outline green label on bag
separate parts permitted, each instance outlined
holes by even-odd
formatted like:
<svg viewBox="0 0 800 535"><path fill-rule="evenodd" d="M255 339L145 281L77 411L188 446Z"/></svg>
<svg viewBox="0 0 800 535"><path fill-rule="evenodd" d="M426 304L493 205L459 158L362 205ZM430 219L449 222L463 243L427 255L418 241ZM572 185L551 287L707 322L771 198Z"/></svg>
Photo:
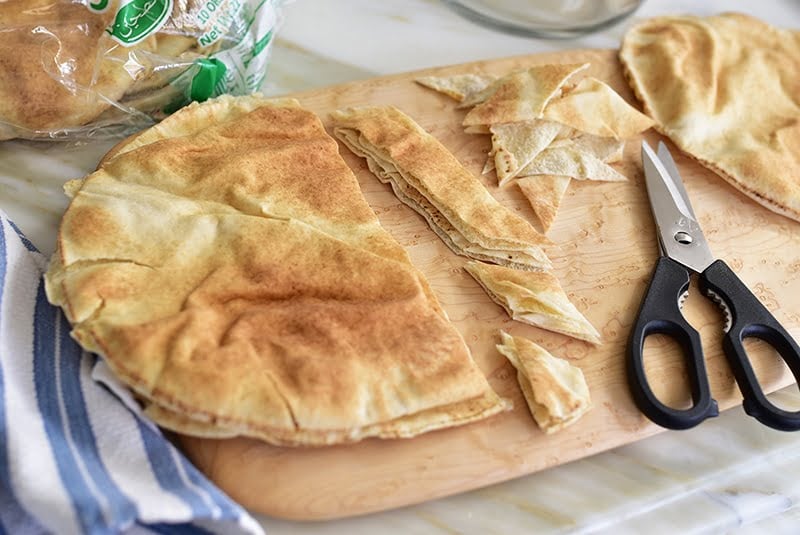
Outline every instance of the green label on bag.
<svg viewBox="0 0 800 535"><path fill-rule="evenodd" d="M224 63L217 59L213 58L202 58L195 61L195 63L199 68L198 72L193 77L190 88L190 96L191 100L202 102L213 96L215 87L224 77L227 69Z"/></svg>
<svg viewBox="0 0 800 535"><path fill-rule="evenodd" d="M122 0L114 21L110 27L106 29L112 38L124 46L130 46L140 42L160 29L166 21L173 8L173 0ZM105 7L104 2L100 1L98 7Z"/></svg>

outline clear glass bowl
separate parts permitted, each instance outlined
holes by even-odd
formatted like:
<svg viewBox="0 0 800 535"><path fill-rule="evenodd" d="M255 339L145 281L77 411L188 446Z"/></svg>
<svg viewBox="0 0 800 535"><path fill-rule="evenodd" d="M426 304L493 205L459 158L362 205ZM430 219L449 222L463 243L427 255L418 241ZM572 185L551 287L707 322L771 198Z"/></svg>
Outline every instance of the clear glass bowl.
<svg viewBox="0 0 800 535"><path fill-rule="evenodd" d="M442 0L461 15L475 22L506 33L530 37L551 38L572 38L610 26L631 15L642 4L644 0Z"/></svg>

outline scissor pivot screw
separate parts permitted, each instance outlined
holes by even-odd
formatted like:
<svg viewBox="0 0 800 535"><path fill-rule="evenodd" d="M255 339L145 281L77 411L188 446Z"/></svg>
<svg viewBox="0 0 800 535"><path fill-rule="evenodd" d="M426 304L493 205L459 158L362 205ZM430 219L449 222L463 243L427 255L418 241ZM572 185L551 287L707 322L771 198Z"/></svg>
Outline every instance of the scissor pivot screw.
<svg viewBox="0 0 800 535"><path fill-rule="evenodd" d="M693 240L692 236L685 232L681 231L674 234L674 239L679 243L685 245L692 244Z"/></svg>

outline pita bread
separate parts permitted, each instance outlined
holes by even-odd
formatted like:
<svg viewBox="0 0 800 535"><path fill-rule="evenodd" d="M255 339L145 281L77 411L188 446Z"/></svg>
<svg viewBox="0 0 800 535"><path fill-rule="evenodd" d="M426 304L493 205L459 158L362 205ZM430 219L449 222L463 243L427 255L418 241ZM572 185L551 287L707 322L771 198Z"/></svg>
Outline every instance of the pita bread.
<svg viewBox="0 0 800 535"><path fill-rule="evenodd" d="M495 76L483 74L473 74L468 73L442 77L434 76L426 76L418 78L415 81L419 84L444 94L460 102L479 93L492 83L496 78Z"/></svg>
<svg viewBox="0 0 800 535"><path fill-rule="evenodd" d="M492 152L499 186L503 186L516 176L540 153L549 146L562 130L563 126L558 123L547 121L531 121L492 125L490 129L492 133Z"/></svg>
<svg viewBox="0 0 800 535"><path fill-rule="evenodd" d="M482 396L452 404L433 408L409 415L387 422L382 422L361 428L347 437L346 442L352 442L364 437L375 437L387 439L408 438L433 430L465 424L491 416L498 412L498 398L494 392L487 390ZM155 404L148 404L145 409L145 414L161 426L182 434L215 439L223 439L253 433L248 428L199 419L190 419L180 413ZM284 428L264 428L259 432L264 436L269 437L271 442L286 445L330 444L343 442L341 431L315 431L303 430L287 432ZM509 400L499 399L500 410L511 410L514 406Z"/></svg>
<svg viewBox="0 0 800 535"><path fill-rule="evenodd" d="M23 2L0 2L0 20L5 29L0 32L0 110L0 140L18 137L37 138L79 127L97 117L130 88L140 73L131 68L143 63L142 54L155 49L155 38L151 37L132 47L121 47L104 32L114 14L113 8L100 15L90 13L82 3L46 0L27 0ZM43 27L48 31L37 31Z"/></svg>
<svg viewBox="0 0 800 535"><path fill-rule="evenodd" d="M778 29L752 17L740 14L724 14L705 18L688 16L652 18L633 26L625 36L620 55L628 80L646 110L656 120L658 130L671 138L677 146L720 175L733 186L770 210L800 221L800 71L800 32Z"/></svg>
<svg viewBox="0 0 800 535"><path fill-rule="evenodd" d="M562 87L572 75L587 68L588 64L549 64L535 66L525 71L514 73L499 79L482 92L486 98L467 114L463 122L463 126L499 124L540 119L549 101L558 95Z"/></svg>
<svg viewBox="0 0 800 535"><path fill-rule="evenodd" d="M596 344L601 343L599 334L570 301L553 274L545 271L535 272L520 271L500 266L471 261L463 266L476 280L493 300L505 309L511 317L515 320Z"/></svg>
<svg viewBox="0 0 800 535"><path fill-rule="evenodd" d="M426 218L431 227L455 253L466 256L527 269L539 269L549 266L549 261L540 246L550 242L526 221L500 205L475 176L463 167L457 159L437 140L418 125L409 117L393 106L352 108L332 113L335 135L356 154L366 159L370 169L379 179L390 184L398 198Z"/></svg>
<svg viewBox="0 0 800 535"><path fill-rule="evenodd" d="M525 338L512 336L501 331L502 343L497 345L499 352L508 358L517 371L517 378L531 413L540 428L547 434L552 434L574 423L591 408L590 393L584 376L580 368L572 365L566 360L555 357L539 345Z"/></svg>
<svg viewBox="0 0 800 535"><path fill-rule="evenodd" d="M609 181L627 181L626 177L604 162L587 152L582 151L568 144L563 146L545 149L540 153L518 173L518 176L543 175L560 175L582 180Z"/></svg>
<svg viewBox="0 0 800 535"><path fill-rule="evenodd" d="M587 154L605 163L614 163L622 161L625 143L623 140L618 140L608 137L603 137L572 131L578 134L572 137L557 139L547 147L550 148L557 148L566 147L582 153Z"/></svg>
<svg viewBox="0 0 800 535"><path fill-rule="evenodd" d="M558 208L570 182L570 177L559 175L538 175L517 178L516 182L540 221L545 233L550 228L557 214Z"/></svg>
<svg viewBox="0 0 800 535"><path fill-rule="evenodd" d="M580 81L575 87L549 102L543 112L542 118L564 124L582 132L599 136L621 139L629 138L646 130L653 126L653 120L635 109L610 87L602 81L589 77Z"/></svg>
<svg viewBox="0 0 800 535"><path fill-rule="evenodd" d="M156 130L134 137L79 185L60 225L57 250L46 275L47 297L64 308L76 339L87 349L102 355L118 377L142 397L158 423L184 431L216 436L246 435L280 445L320 445L355 441L370 436L401 437L484 418L508 407L490 388L457 330L450 324L420 272L412 266L403 248L381 227L352 174L317 117L293 101L224 97L180 110Z"/></svg>

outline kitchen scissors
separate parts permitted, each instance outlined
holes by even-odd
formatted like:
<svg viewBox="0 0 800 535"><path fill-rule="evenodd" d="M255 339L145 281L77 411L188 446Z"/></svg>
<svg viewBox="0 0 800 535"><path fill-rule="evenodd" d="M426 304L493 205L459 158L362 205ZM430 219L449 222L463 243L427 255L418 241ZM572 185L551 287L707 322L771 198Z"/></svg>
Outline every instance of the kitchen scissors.
<svg viewBox="0 0 800 535"><path fill-rule="evenodd" d="M657 155L646 142L642 142L642 158L646 185L659 240L661 255L657 262L630 337L627 359L627 376L632 395L639 409L655 423L670 429L687 429L719 414L717 403L711 396L699 333L684 319L680 309L687 293L692 272L699 274L699 285L702 292L722 308L726 317L723 339L723 350L742 395L745 412L767 426L784 431L800 430L800 412L783 411L769 401L760 386L742 343L745 338L757 338L772 346L788 366L796 381L800 384L800 348L790 335L726 264L712 255L693 210L681 178L669 151L663 142L659 143ZM653 393L644 372L643 351L646 337L657 333L667 335L679 344L687 361L692 404L689 409L674 409L660 402Z"/></svg>

